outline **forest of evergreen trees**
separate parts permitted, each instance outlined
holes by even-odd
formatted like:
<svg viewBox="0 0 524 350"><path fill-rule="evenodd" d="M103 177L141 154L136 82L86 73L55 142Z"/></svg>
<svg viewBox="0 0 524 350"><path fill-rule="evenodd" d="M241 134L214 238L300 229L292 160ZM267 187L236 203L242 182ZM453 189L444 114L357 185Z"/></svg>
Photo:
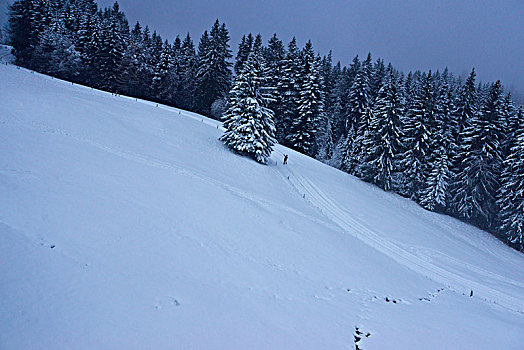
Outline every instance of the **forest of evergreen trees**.
<svg viewBox="0 0 524 350"><path fill-rule="evenodd" d="M517 108L499 81L487 84L477 83L474 69L466 79L457 78L447 71L402 73L381 59L373 60L370 54L362 61L357 55L348 67L332 62L331 53L323 57L315 52L310 41L301 49L294 38L286 46L275 34L265 44L260 35L247 34L241 39L233 65L228 28L218 21L200 37L197 49L189 34L182 38L178 37L171 43L138 22L130 29L127 19L116 2L112 8L99 9L94 0L17 0L9 7L8 42L14 49L16 64L60 78L116 93L142 98L193 111L218 119L224 116L226 132L221 138L231 149L265 163L276 141L390 191L412 199L428 210L446 213L490 231L518 250L524 251L524 120L522 107ZM261 141L254 147L243 141L241 133L257 133ZM252 118L257 121L252 131L242 127L242 118Z"/></svg>

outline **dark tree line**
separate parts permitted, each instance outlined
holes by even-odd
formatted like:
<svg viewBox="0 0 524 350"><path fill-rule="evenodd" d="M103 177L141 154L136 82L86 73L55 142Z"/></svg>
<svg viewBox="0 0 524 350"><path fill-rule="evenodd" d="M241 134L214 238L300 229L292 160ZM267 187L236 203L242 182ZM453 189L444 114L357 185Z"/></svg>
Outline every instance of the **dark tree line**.
<svg viewBox="0 0 524 350"><path fill-rule="evenodd" d="M494 233L517 249L524 251L524 124L522 107L516 108L499 81L487 84L477 83L474 69L464 82L447 71L402 73L381 59L373 60L370 54L362 61L357 55L349 66L332 63L331 53L323 57L316 53L310 41L301 49L294 38L286 45L275 35L265 44L260 35L248 34L242 38L233 65L228 28L217 20L209 31L203 33L196 47L189 33L182 39L178 37L171 43L137 22L131 30L124 14L116 2L112 8L99 9L93 0L17 0L10 7L8 42L15 50L17 64L61 78L113 92L147 99L198 112L216 119L225 118L226 133L221 139L232 149L265 164L275 141L327 163L384 189L412 199L428 210L450 214Z"/></svg>
<svg viewBox="0 0 524 350"><path fill-rule="evenodd" d="M183 39L177 37L171 44L155 32L151 33L148 27L143 28L138 22L130 29L127 19L116 2L111 8L99 9L93 0L17 0L10 6L9 27L9 42L15 50L17 64L58 77L113 92L153 100L210 115L214 106L218 106L217 116L222 112L224 101L230 87L232 75L230 59L229 36L226 26L217 21L210 30L202 35L197 51L189 34Z"/></svg>

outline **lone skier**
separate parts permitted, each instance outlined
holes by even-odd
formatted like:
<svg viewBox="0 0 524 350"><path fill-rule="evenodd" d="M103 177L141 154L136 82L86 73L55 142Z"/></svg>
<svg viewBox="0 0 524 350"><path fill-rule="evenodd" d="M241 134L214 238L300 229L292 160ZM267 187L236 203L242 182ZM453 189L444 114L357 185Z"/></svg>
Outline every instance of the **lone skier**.
<svg viewBox="0 0 524 350"><path fill-rule="evenodd" d="M284 156L283 164L286 165L287 164L288 156L286 153Z"/></svg>

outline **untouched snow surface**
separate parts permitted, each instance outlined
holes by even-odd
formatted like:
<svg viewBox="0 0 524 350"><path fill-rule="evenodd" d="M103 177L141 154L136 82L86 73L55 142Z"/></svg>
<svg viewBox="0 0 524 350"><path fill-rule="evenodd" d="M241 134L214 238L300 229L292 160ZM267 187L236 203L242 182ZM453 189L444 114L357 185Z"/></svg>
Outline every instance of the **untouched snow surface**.
<svg viewBox="0 0 524 350"><path fill-rule="evenodd" d="M277 145L269 167L230 153L217 139L222 132L217 122L192 113L74 85L12 66L0 65L0 349L166 349L353 349L356 326L363 334L358 344L364 349L523 349L524 340L524 256L502 244L489 234L448 217L428 212L409 201L385 192L291 150ZM288 166L281 165L284 152L290 155Z"/></svg>

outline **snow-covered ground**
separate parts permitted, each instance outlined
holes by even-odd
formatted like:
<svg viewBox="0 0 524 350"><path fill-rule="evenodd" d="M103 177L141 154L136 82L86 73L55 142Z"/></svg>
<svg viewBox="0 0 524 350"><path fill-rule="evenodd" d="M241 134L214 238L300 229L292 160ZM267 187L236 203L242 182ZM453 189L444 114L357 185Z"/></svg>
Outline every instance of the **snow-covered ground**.
<svg viewBox="0 0 524 350"><path fill-rule="evenodd" d="M0 65L0 349L353 349L355 326L363 333L359 345L363 349L524 349L524 255L512 250L487 233L442 215L427 212L408 200L384 192L335 169L278 145L268 167L231 153L217 140L221 132L219 124L196 114L78 86L9 65ZM288 166L282 165L282 154L290 154Z"/></svg>

